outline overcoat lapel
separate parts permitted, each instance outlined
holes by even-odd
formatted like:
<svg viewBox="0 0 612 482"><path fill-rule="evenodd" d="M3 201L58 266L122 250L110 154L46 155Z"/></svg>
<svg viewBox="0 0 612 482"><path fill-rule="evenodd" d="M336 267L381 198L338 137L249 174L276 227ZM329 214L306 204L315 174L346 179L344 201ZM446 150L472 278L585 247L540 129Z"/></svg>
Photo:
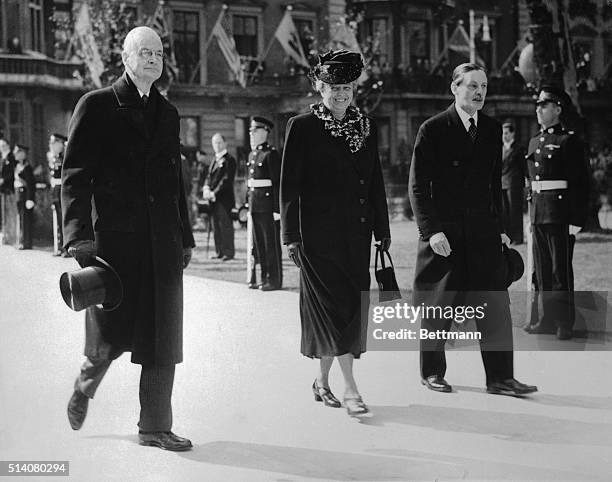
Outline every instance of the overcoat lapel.
<svg viewBox="0 0 612 482"><path fill-rule="evenodd" d="M151 96L156 96L157 103L156 118L154 123L155 127L153 131L153 135L148 148L147 160L149 160L159 149L164 141L166 141L169 133L173 132L173 117L168 114L172 111L172 106L158 91L155 86L151 86Z"/></svg>
<svg viewBox="0 0 612 482"><path fill-rule="evenodd" d="M474 153L475 145L472 141L459 116L455 108L455 104L452 104L447 110L447 120L451 138L447 140L449 146L453 146L460 152L466 154L465 159L468 163L471 161Z"/></svg>
<svg viewBox="0 0 612 482"><path fill-rule="evenodd" d="M141 106L141 100L136 88L129 83L127 79L127 74L125 74L115 82L112 87L118 103L117 111L120 117L126 120L128 124L132 125L139 134L145 138L149 137L144 116L144 112Z"/></svg>

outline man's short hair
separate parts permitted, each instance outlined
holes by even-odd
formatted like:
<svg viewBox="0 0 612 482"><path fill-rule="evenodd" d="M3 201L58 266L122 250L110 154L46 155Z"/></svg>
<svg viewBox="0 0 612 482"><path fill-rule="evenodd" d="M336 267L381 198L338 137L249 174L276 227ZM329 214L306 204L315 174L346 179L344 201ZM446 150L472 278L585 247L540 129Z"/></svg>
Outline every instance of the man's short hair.
<svg viewBox="0 0 612 482"><path fill-rule="evenodd" d="M215 137L216 136L220 137L223 142L226 142L224 135L218 132L214 133L211 137L211 139Z"/></svg>
<svg viewBox="0 0 612 482"><path fill-rule="evenodd" d="M474 63L464 63L457 66L454 70L452 76L452 82L456 85L460 85L462 81L465 74L472 71L481 71L487 73L484 67Z"/></svg>
<svg viewBox="0 0 612 482"><path fill-rule="evenodd" d="M515 127L514 123L510 120L506 120L502 125L502 128L504 128L508 129L509 132L514 133L515 131Z"/></svg>

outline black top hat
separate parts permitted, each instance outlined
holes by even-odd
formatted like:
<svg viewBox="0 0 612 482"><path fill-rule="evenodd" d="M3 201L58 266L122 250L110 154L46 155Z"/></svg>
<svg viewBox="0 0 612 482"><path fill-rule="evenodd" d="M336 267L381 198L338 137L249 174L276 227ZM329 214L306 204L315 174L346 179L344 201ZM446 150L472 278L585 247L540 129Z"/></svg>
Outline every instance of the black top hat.
<svg viewBox="0 0 612 482"><path fill-rule="evenodd" d="M360 76L364 66L361 54L344 50L331 51L324 54L319 57L319 63L312 68L311 75L316 79L329 84L347 84L357 80Z"/></svg>
<svg viewBox="0 0 612 482"><path fill-rule="evenodd" d="M95 256L90 265L69 273L63 273L60 278L60 291L65 302L73 311L80 311L88 307L101 304L104 311L112 311L119 306L123 298L123 288L121 280L116 271L105 261Z"/></svg>
<svg viewBox="0 0 612 482"><path fill-rule="evenodd" d="M558 86L554 84L543 84L540 88L539 94L536 101L536 105L548 102L554 103L564 108L572 104L572 102L569 96L562 87Z"/></svg>
<svg viewBox="0 0 612 482"><path fill-rule="evenodd" d="M263 127L267 129L267 130L271 130L274 126L274 123L268 119L264 117L260 116L255 116L251 117L251 124L256 126L259 127Z"/></svg>
<svg viewBox="0 0 612 482"><path fill-rule="evenodd" d="M520 254L517 250L508 247L504 245L503 249L504 267L506 288L508 287L514 282L518 280L523 276L524 270L524 263Z"/></svg>
<svg viewBox="0 0 612 482"><path fill-rule="evenodd" d="M58 140L65 142L67 141L67 137L61 134L57 133L52 133L50 137L53 137L57 139Z"/></svg>

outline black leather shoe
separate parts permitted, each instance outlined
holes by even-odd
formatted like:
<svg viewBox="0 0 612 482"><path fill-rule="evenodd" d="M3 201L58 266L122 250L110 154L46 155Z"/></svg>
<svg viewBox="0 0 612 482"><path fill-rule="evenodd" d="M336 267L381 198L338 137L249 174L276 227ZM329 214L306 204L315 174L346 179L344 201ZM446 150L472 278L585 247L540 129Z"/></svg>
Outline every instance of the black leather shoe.
<svg viewBox="0 0 612 482"><path fill-rule="evenodd" d="M441 392L452 392L452 386L446 382L443 378L437 375L433 375L421 380L421 383L431 390Z"/></svg>
<svg viewBox="0 0 612 482"><path fill-rule="evenodd" d="M568 340L573 338L573 330L565 327L559 327L558 329L557 327L556 335L559 340Z"/></svg>
<svg viewBox="0 0 612 482"><path fill-rule="evenodd" d="M280 287L274 284L267 282L266 282L262 284L259 289L263 291L271 291L278 290L281 288Z"/></svg>
<svg viewBox="0 0 612 482"><path fill-rule="evenodd" d="M191 450L193 446L190 440L176 435L172 431L166 432L155 432L147 433L139 432L139 444L145 446L152 446L171 451L186 451Z"/></svg>
<svg viewBox="0 0 612 482"><path fill-rule="evenodd" d="M493 394L516 396L520 396L530 394L538 391L537 386L523 384L515 379L511 378L503 381L493 382L487 386L487 392Z"/></svg>
<svg viewBox="0 0 612 482"><path fill-rule="evenodd" d="M314 396L315 401L319 402L323 402L325 406L336 408L341 408L341 403L334 395L331 391L329 387L323 387L317 386L316 378L312 385L312 389Z"/></svg>
<svg viewBox="0 0 612 482"><path fill-rule="evenodd" d="M540 323L536 323L538 324L526 325L523 327L524 331L530 334L556 334L556 328L544 326Z"/></svg>
<svg viewBox="0 0 612 482"><path fill-rule="evenodd" d="M75 389L68 403L67 410L68 419L71 427L74 430L79 430L82 426L86 417L87 413L89 398L80 391Z"/></svg>
<svg viewBox="0 0 612 482"><path fill-rule="evenodd" d="M223 262L231 260L235 259L234 258L233 256L229 257L231 256L223 256L221 259Z"/></svg>
<svg viewBox="0 0 612 482"><path fill-rule="evenodd" d="M255 283L248 283L248 285L247 285L249 289L259 289L261 286L261 284Z"/></svg>

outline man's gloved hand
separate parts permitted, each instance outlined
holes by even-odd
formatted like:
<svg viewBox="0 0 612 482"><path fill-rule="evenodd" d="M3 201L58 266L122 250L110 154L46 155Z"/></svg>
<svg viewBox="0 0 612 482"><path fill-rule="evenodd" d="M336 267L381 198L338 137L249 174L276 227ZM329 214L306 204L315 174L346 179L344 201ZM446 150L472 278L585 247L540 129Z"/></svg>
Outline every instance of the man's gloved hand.
<svg viewBox="0 0 612 482"><path fill-rule="evenodd" d="M26 209L29 210L33 209L35 204L34 201L30 200L26 200L25 205Z"/></svg>
<svg viewBox="0 0 612 482"><path fill-rule="evenodd" d="M192 248L190 247L185 247L187 248L183 248L183 269L187 268L191 260L192 256Z"/></svg>
<svg viewBox="0 0 612 482"><path fill-rule="evenodd" d="M449 243L447 238L443 232L438 232L431 236L429 240L429 243L433 251L437 254L446 257L450 255L452 250Z"/></svg>
<svg viewBox="0 0 612 482"><path fill-rule="evenodd" d="M280 213L274 212L273 213L273 220L276 221L280 221L281 218Z"/></svg>
<svg viewBox="0 0 612 482"><path fill-rule="evenodd" d="M381 248L384 251L388 251L390 247L391 243L391 238L382 238L380 242Z"/></svg>
<svg viewBox="0 0 612 482"><path fill-rule="evenodd" d="M288 255L289 257L294 263L298 268L301 268L301 263L299 257L299 251L301 247L300 243L298 242L293 242L288 245L287 250L288 248Z"/></svg>
<svg viewBox="0 0 612 482"><path fill-rule="evenodd" d="M96 256L97 252L96 247L94 241L90 240L79 240L71 243L67 250L69 255L73 257L78 263L82 267L88 266L91 260Z"/></svg>
<svg viewBox="0 0 612 482"><path fill-rule="evenodd" d="M569 224L569 234L574 236L579 232L581 231L582 227Z"/></svg>

